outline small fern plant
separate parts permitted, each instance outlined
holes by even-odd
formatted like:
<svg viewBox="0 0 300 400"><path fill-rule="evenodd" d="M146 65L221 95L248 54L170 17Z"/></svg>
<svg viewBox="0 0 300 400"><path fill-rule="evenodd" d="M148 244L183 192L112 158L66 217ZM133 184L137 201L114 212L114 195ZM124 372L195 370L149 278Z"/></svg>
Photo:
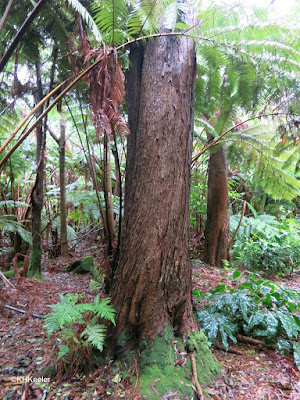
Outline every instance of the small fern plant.
<svg viewBox="0 0 300 400"><path fill-rule="evenodd" d="M95 297L93 303L82 303L80 295L69 293L64 296L60 294L60 302L54 305L49 306L54 312L47 314L44 318L47 331L49 336L53 334L59 335L57 345L57 350L56 369L62 373L66 371L69 376L86 368L84 367L90 365L90 359L93 348L102 352L106 335L106 327L103 322L108 321L115 324L115 309L109 304L110 297L100 301L99 294Z"/></svg>

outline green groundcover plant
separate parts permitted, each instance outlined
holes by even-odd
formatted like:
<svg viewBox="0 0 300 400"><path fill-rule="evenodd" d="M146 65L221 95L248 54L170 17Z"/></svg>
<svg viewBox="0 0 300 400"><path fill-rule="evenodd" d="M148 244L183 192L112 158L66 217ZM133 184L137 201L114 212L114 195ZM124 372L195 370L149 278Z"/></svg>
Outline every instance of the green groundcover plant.
<svg viewBox="0 0 300 400"><path fill-rule="evenodd" d="M300 370L300 346L298 339L300 328L300 294L296 291L268 280L264 280L254 273L244 277L239 271L235 271L231 279L238 283L236 289L232 289L228 285L220 284L204 295L198 289L193 292L197 299L205 300L206 306L196 313L196 318L201 322L203 331L211 343L220 335L224 347L227 351L229 347L229 340L236 344L236 334L240 333L257 338L262 339L267 343L275 343L278 351L283 351L284 353L293 352L296 365Z"/></svg>
<svg viewBox="0 0 300 400"><path fill-rule="evenodd" d="M106 333L105 320L115 324L115 316L116 312L113 307L109 305L110 297L100 301L99 295L95 296L93 303L82 303L80 295L69 293L64 296L60 294L60 302L54 305L48 306L54 311L44 317L47 330L49 336L54 334L57 338L58 346L58 352L56 362L56 367L60 366L61 370L65 370L77 372L81 369L83 365L87 365L93 349L97 349L100 353L103 349Z"/></svg>

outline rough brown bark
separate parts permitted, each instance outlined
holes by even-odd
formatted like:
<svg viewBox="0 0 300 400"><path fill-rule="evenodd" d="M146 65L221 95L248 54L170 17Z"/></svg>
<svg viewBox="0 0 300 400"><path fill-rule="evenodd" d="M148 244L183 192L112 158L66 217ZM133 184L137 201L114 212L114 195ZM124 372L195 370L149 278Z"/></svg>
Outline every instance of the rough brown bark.
<svg viewBox="0 0 300 400"><path fill-rule="evenodd" d="M208 183L207 206L207 217L205 229L205 253L207 264L220 266L222 264L222 260L227 259L227 254L228 246L230 241L229 224L228 199L228 170L226 154L226 149L223 145L219 150L211 154L209 162Z"/></svg>
<svg viewBox="0 0 300 400"><path fill-rule="evenodd" d="M196 67L195 50L193 42L190 38L163 37L149 42L145 46L132 49L131 54L132 65L128 78L128 107L130 134L128 138L128 148L126 170L125 205L121 244L121 253L113 292L112 301L118 312L115 337L124 331L140 340L153 338L170 323L179 336L195 328L191 304L191 268L189 252L189 216L190 170L192 147L193 117L193 86Z"/></svg>

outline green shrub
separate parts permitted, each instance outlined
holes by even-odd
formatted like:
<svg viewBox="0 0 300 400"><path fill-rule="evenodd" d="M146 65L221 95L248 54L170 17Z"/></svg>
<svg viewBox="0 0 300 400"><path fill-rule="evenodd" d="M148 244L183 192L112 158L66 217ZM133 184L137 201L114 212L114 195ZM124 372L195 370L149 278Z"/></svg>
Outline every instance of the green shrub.
<svg viewBox="0 0 300 400"><path fill-rule="evenodd" d="M300 330L300 294L296 291L285 287L271 281L264 280L251 273L250 277L244 277L245 281L238 286L237 289L232 289L224 284L219 285L204 296L198 289L192 293L198 298L206 299L207 304L203 309L197 312L196 317L202 324L202 330L208 337L209 341L213 342L219 334L225 349L228 350L229 345L228 342L229 339L236 344L236 334L241 333L262 339L270 343L277 343L277 349L287 351L293 350L295 363L300 370L300 346L296 343ZM241 273L235 270L232 279L236 280L241 278Z"/></svg>
<svg viewBox="0 0 300 400"><path fill-rule="evenodd" d="M102 351L106 335L106 328L103 322L109 321L115 324L115 311L111 305L109 305L110 298L106 298L100 302L99 295L95 297L93 303L80 303L80 295L68 293L64 296L60 294L60 302L54 305L48 306L54 311L44 317L48 335L58 334L57 356L56 363L57 370L63 372L67 370L70 376L78 371L83 370L85 366L89 365L89 361L93 348Z"/></svg>
<svg viewBox="0 0 300 400"><path fill-rule="evenodd" d="M244 218L244 223L232 249L233 260L237 263L244 266L248 269L267 272L280 273L291 271L292 268L298 268L300 264L300 230L298 221L294 219L284 219L279 222L274 217L265 215L254 218Z"/></svg>

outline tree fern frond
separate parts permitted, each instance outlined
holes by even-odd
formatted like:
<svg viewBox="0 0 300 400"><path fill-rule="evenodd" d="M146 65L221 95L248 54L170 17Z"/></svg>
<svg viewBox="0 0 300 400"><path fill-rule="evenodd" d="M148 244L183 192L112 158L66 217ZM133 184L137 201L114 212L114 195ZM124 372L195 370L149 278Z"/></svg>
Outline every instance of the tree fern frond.
<svg viewBox="0 0 300 400"><path fill-rule="evenodd" d="M283 52L287 55L286 56L292 57L296 61L300 59L300 52L293 47L279 42L278 41L266 40L262 41L256 40L251 40L247 41L241 41L239 45L244 46L250 50L258 49L262 51L262 52L266 52L269 51L271 55L272 54L277 54Z"/></svg>
<svg viewBox="0 0 300 400"><path fill-rule="evenodd" d="M100 42L102 41L102 36L98 28L98 27L93 18L86 7L83 6L79 0L69 0L68 2L80 15L90 29L95 38Z"/></svg>
<svg viewBox="0 0 300 400"><path fill-rule="evenodd" d="M213 126L206 120L200 117L196 117L195 120L195 125L198 125L203 128L214 136L218 135L217 134Z"/></svg>
<svg viewBox="0 0 300 400"><path fill-rule="evenodd" d="M121 44L126 40L127 36L126 29L129 12L126 2L122 0L110 0L103 2L98 0L93 3L92 9L95 14L94 19L99 29L102 33L102 37L105 43L114 46Z"/></svg>
<svg viewBox="0 0 300 400"><path fill-rule="evenodd" d="M148 1L136 2L132 12L130 15L127 27L130 37L133 37L134 35L141 36L139 35L149 34L153 33L157 31L157 26L153 19L158 1L159 0Z"/></svg>

